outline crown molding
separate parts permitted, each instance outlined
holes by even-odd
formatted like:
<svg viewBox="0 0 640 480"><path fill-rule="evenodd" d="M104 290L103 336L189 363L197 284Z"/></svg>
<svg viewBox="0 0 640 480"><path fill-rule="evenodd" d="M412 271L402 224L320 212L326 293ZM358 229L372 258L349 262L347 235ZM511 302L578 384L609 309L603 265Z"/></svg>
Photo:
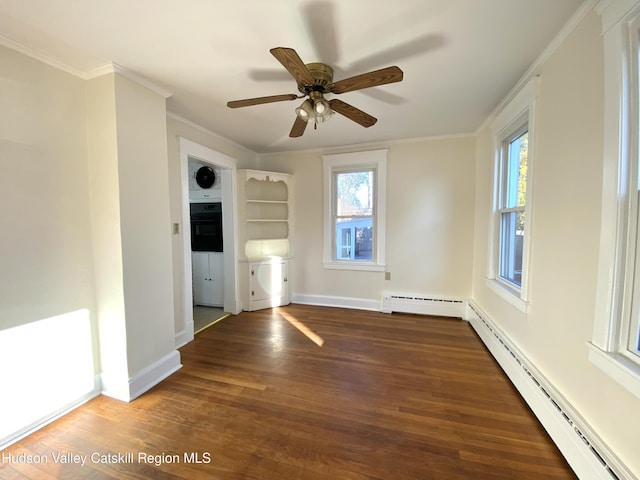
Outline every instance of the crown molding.
<svg viewBox="0 0 640 480"><path fill-rule="evenodd" d="M16 51L50 66L63 71L79 78L83 78L83 72L41 52L35 50L0 34L0 45L4 46L12 50Z"/></svg>
<svg viewBox="0 0 640 480"><path fill-rule="evenodd" d="M172 93L166 89L156 84L142 76L122 66L112 62L88 71L82 71L43 53L33 49L0 34L0 45L23 54L57 69L65 72L84 80L89 80L106 74L117 73L165 98L171 97Z"/></svg>
<svg viewBox="0 0 640 480"><path fill-rule="evenodd" d="M89 80L107 74L116 73L150 90L166 99L174 95L170 91L162 87L142 76L116 63L113 62L83 73L83 78Z"/></svg>
<svg viewBox="0 0 640 480"><path fill-rule="evenodd" d="M484 129L489 126L500 112L520 91L534 77L539 75L542 67L567 39L580 24L589 13L594 10L601 0L586 0L577 10L524 74L509 92L499 103L496 107L480 126L476 129L475 134L479 134Z"/></svg>
<svg viewBox="0 0 640 480"><path fill-rule="evenodd" d="M231 145L252 155L253 156L258 156L259 154L245 146L240 144L209 129L172 111L167 110L167 117L184 124L221 141Z"/></svg>

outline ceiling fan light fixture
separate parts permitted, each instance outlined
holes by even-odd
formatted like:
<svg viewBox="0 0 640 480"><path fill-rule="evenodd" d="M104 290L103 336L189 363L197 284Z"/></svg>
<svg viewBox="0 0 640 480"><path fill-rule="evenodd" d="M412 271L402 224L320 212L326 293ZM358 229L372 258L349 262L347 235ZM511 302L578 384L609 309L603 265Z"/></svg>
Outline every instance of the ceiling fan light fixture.
<svg viewBox="0 0 640 480"><path fill-rule="evenodd" d="M325 121L329 119L333 113L328 102L323 96L321 92L316 91L312 91L310 94L310 98L313 105L313 115L315 123L320 123Z"/></svg>
<svg viewBox="0 0 640 480"><path fill-rule="evenodd" d="M328 104L327 103L327 107L323 109L323 113L319 114L317 110L318 109L314 109L315 113L314 118L315 123L321 123L327 121L332 116L333 112L328 106Z"/></svg>
<svg viewBox="0 0 640 480"><path fill-rule="evenodd" d="M307 99L295 110L297 117L307 122L311 121L314 117L314 110L311 101Z"/></svg>

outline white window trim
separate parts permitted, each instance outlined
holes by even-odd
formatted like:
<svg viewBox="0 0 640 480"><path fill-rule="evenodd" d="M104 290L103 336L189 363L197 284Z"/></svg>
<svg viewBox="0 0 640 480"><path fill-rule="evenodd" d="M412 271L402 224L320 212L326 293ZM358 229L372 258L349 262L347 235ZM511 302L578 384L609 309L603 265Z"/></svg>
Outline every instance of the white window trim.
<svg viewBox="0 0 640 480"><path fill-rule="evenodd" d="M535 148L535 109L539 86L539 77L534 77L523 87L495 118L490 127L493 135L494 167L494 197L490 222L490 232L488 260L486 282L490 289L496 293L503 299L525 314L528 310L529 270L531 243L531 232L532 218L531 207L533 199L533 176ZM528 133L527 189L525 203L525 236L523 246L523 268L521 286L518 288L501 279L498 274L498 265L500 237L500 225L497 213L501 180L500 169L502 142L504 137L516 127L523 122L523 117L527 117Z"/></svg>
<svg viewBox="0 0 640 480"><path fill-rule="evenodd" d="M388 149L327 155L323 155L323 189L324 193L323 212L323 222L324 226L323 239L323 262L324 268L333 269L371 271L385 271L386 267L385 255L386 207L386 173ZM332 171L337 168L353 168L361 168L372 167L376 169L376 188L375 192L376 198L376 224L374 230L376 234L375 245L375 261L371 262L348 260L333 260L333 253L332 203L333 199L332 184Z"/></svg>
<svg viewBox="0 0 640 480"><path fill-rule="evenodd" d="M604 101L604 147L600 244L593 333L589 348L589 359L609 376L640 399L640 364L630 360L622 350L619 331L625 314L624 298L626 271L629 209L631 150L631 137L634 133L629 128L632 113L629 109L633 96L629 67L628 31L629 25L640 13L640 0L610 0L599 4L598 11L602 16L604 51L605 82Z"/></svg>

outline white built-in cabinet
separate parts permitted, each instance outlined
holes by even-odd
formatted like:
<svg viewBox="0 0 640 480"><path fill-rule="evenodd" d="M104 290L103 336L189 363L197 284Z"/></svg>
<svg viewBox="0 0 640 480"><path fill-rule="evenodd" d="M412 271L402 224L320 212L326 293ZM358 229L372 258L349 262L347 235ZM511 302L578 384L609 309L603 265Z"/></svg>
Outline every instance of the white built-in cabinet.
<svg viewBox="0 0 640 480"><path fill-rule="evenodd" d="M216 306L222 307L224 304L224 254L221 252L192 252L193 292L193 305Z"/></svg>
<svg viewBox="0 0 640 480"><path fill-rule="evenodd" d="M243 169L238 171L238 226L240 257L240 286L243 309L249 311L283 305L290 303L290 279L289 275L291 226L290 219L290 203L292 183L291 175L282 173Z"/></svg>

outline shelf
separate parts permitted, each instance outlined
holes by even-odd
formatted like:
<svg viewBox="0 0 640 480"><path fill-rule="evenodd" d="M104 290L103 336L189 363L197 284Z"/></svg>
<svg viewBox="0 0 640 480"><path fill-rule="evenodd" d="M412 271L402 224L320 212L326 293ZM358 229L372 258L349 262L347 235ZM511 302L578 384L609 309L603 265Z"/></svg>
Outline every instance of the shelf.
<svg viewBox="0 0 640 480"><path fill-rule="evenodd" d="M246 204L246 210L245 215L248 221L253 220L266 220L287 221L288 217L288 206L286 202L277 202L269 201L267 202L254 202Z"/></svg>
<svg viewBox="0 0 640 480"><path fill-rule="evenodd" d="M244 255L248 258L259 258L271 255L285 256L289 254L290 248L289 237L291 232L289 220L290 212L289 199L291 195L290 189L291 175L280 173L252 170L238 170L240 202L238 211L240 227L240 240L244 245Z"/></svg>
<svg viewBox="0 0 640 480"><path fill-rule="evenodd" d="M285 221L260 221L258 222L247 222L246 235L247 233L247 239L253 240L276 239L288 239L288 223Z"/></svg>
<svg viewBox="0 0 640 480"><path fill-rule="evenodd" d="M275 222L284 223L288 223L286 219L248 219L245 221L250 222L254 222L258 223L260 222L267 223Z"/></svg>
<svg viewBox="0 0 640 480"><path fill-rule="evenodd" d="M250 178L246 180L245 189L245 197L247 201L256 202L287 202L288 198L288 187L284 180L275 181L263 180L258 180L254 178Z"/></svg>

